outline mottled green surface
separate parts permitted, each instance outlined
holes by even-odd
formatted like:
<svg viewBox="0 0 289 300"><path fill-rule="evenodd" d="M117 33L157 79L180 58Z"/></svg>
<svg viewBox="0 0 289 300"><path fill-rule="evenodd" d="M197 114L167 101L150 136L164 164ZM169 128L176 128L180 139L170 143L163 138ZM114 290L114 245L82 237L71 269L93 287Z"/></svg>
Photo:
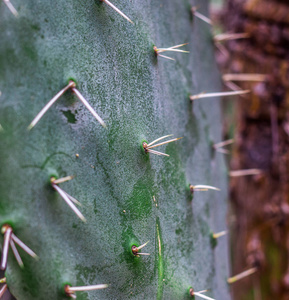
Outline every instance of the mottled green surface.
<svg viewBox="0 0 289 300"><path fill-rule="evenodd" d="M219 98L196 101L193 106L187 98L190 93L220 90L220 81L214 60L210 27L201 21L191 19L189 1L141 0L112 1L134 21L133 26L104 3L92 0L42 1L28 1L12 0L20 15L17 20L2 3L0 8L0 122L5 131L0 134L0 213L1 223L11 220L14 224L16 234L39 255L40 260L36 261L20 250L26 268L22 272L10 252L8 261L7 278L10 291L20 300L62 299L61 288L63 283L69 282L73 285L110 284L107 290L78 293L78 299L187 299L189 286L193 286L195 290L210 289L208 294L222 300L229 299L226 281L228 274L228 262L226 238L222 237L215 249L211 247L210 231L225 230L227 188L226 169L223 156L212 152L211 143L221 141L222 124ZM30 132L26 131L27 126L49 99L65 85L70 76L77 81L78 88L108 125L104 130L75 96L68 92L56 103ZM49 178L53 173L60 177L75 174L76 178L59 186L83 203L81 210L87 220L87 224L82 223L49 185ZM144 154L141 150L142 140L151 141L168 133L184 139L156 149L170 154L170 158ZM152 46L167 47L186 42L191 54L171 54L175 62L155 57ZM196 193L192 202L187 188L189 183L214 185L222 188L221 192ZM133 243L141 244L150 241L144 249L151 256L136 258L131 255L130 248ZM201 11L206 13L206 1L201 1Z"/></svg>

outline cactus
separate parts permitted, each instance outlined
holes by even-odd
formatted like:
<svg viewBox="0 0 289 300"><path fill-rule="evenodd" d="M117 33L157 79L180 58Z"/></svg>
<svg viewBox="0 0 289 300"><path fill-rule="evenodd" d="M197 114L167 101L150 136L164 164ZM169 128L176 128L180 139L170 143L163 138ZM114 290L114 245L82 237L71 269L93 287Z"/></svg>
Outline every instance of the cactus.
<svg viewBox="0 0 289 300"><path fill-rule="evenodd" d="M211 30L209 25L193 17L188 1L113 1L134 23L130 23L103 1L62 1L55 3L44 1L14 1L13 3L18 15L16 19L2 3L0 10L0 58L1 122L0 219L2 229L12 228L13 234L35 252L39 259L33 259L16 245L24 265L20 269L10 247L5 274L9 291L19 300L66 299L64 285L79 286L109 284L106 289L76 293L78 299L191 299L190 293L208 289L207 296L219 299L230 299L226 282L228 274L228 258L226 237L222 237L217 246L212 241L212 232L226 229L227 170L223 155L215 152L212 145L222 140L222 124L219 98L190 101L189 95L207 91L215 92L220 90L221 80L214 61ZM72 80L77 89L108 127L103 128L70 87L51 107L30 131L27 127L43 106ZM82 203L79 210L87 222L82 222L63 200L62 190ZM189 43L180 48L191 53L169 53L173 61L160 56L160 48ZM158 143L181 137L182 139L150 149L150 142L170 134L174 135ZM202 192L193 189L197 185L211 185L222 190ZM199 9L206 15L208 2L203 0ZM60 183L54 181L67 176L72 180ZM170 156L156 155L153 151L161 152Z"/></svg>

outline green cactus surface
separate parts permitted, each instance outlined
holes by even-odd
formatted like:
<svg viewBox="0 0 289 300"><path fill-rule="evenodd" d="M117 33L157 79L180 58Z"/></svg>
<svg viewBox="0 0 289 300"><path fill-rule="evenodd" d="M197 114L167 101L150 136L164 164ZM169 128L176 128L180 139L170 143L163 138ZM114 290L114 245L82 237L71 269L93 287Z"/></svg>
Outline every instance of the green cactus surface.
<svg viewBox="0 0 289 300"><path fill-rule="evenodd" d="M170 1L157 0L111 1L135 23L131 24L105 3L97 0L29 1L11 0L19 14L16 18L2 2L0 8L0 123L3 129L0 133L0 225L10 224L15 234L39 256L37 261L18 248L24 264L23 270L19 267L10 248L8 258L8 265L5 274L10 292L19 300L65 299L64 285L81 286L108 284L108 289L76 293L78 299L192 299L188 292L192 286L195 291L209 289L206 295L218 299L230 299L226 279L229 275L227 237L220 238L216 247L212 247L212 232L226 230L227 172L224 155L214 152L211 145L222 140L222 121L220 98L189 101L189 94L221 90L221 81L214 59L212 35L210 25L193 18L190 10L193 3L186 0ZM35 127L28 131L27 127L36 115L53 96L68 84L71 79L75 81L78 89L108 126L103 128L73 93L69 90L50 108ZM51 177L60 178L72 175L76 177L58 186L82 203L80 210L88 222L82 222L53 188L50 181ZM153 149L171 155L167 157L145 152L141 144L169 134L173 134L172 138L183 137L179 140ZM156 55L153 47L169 47L183 43L189 43L181 48L191 53L162 53L176 60L172 61ZM207 184L218 187L222 191L190 192L189 184ZM140 251L151 255L135 256L131 247L147 243ZM207 15L208 1L200 1L200 11ZM0 239L3 246L3 234Z"/></svg>

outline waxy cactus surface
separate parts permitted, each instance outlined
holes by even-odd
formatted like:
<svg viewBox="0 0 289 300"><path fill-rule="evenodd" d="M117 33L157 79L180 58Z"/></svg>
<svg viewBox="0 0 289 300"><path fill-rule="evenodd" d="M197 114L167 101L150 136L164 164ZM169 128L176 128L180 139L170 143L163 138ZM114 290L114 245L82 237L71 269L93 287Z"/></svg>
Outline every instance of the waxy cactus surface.
<svg viewBox="0 0 289 300"><path fill-rule="evenodd" d="M222 237L215 248L211 244L211 232L226 230L227 172L224 156L214 151L212 145L222 140L222 118L219 98L189 101L190 94L221 91L221 80L214 61L211 27L202 21L194 18L191 13L192 1L157 1L141 0L111 1L133 21L132 25L104 2L95 0L76 1L12 0L18 14L17 19L2 2L0 9L0 123L3 129L0 133L0 225L10 224L16 236L38 255L38 261L17 247L25 267L20 269L10 247L6 275L9 291L19 300L65 299L64 285L85 286L108 283L107 289L85 292L76 292L77 299L191 299L189 291L192 286L195 291L208 289L207 295L215 299L229 299L227 283L228 269L227 237ZM108 126L104 129L71 90L66 91L31 130L26 130L31 121L52 97L68 84L69 80L74 80L80 92ZM82 222L52 186L51 178L59 178L74 175L72 180L57 184L61 189L82 203L80 210L87 222ZM184 138L152 149L168 154L169 158L145 152L141 144L172 134L168 139ZM153 47L166 48L184 43L189 43L181 48L191 53L166 52L175 62L156 55ZM217 187L222 191L190 191L189 185L211 185ZM140 251L151 255L133 255L132 246L140 246L149 241ZM199 11L207 15L207 1L200 1Z"/></svg>

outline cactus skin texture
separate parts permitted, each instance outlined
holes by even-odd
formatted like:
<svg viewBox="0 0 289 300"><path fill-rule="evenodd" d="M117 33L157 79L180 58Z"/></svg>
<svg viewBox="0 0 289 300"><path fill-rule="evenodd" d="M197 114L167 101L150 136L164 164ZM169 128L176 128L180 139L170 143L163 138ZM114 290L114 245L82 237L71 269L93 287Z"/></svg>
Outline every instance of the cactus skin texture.
<svg viewBox="0 0 289 300"><path fill-rule="evenodd" d="M39 260L35 260L19 249L25 267L21 271L10 249L6 274L9 290L18 300L67 299L62 290L66 282L74 286L108 283L109 287L103 290L77 293L77 299L190 299L189 288L197 290L209 289L207 295L219 299L229 299L227 283L228 269L227 240L224 236L215 249L211 244L211 231L226 230L227 171L223 155L212 152L212 143L221 141L222 126L220 100L216 98L190 103L188 95L205 91L219 91L221 82L214 60L211 31L208 25L199 20L192 20L189 1L111 1L134 21L132 25L104 3L92 0L42 1L15 1L12 2L20 15L16 19L2 3L0 10L0 91L0 122L4 129L0 134L0 218L1 224L10 222L16 235L38 254ZM69 90L60 98L29 133L26 128L43 106L65 85L71 77L76 81L78 89L107 124L107 129L103 128ZM88 223L82 223L49 184L51 176L62 177L75 174L74 179L59 186L82 203L81 211ZM156 149L171 155L166 157L143 153L141 146L143 141L150 141L171 133L184 139ZM173 53L175 62L154 56L153 46L167 47L188 42L186 48L191 54ZM189 184L209 184L219 187L221 191L195 192L193 201L188 188ZM150 256L135 257L131 252L131 245L138 246L149 241L143 252L149 252ZM206 14L208 2L201 0L200 11Z"/></svg>

